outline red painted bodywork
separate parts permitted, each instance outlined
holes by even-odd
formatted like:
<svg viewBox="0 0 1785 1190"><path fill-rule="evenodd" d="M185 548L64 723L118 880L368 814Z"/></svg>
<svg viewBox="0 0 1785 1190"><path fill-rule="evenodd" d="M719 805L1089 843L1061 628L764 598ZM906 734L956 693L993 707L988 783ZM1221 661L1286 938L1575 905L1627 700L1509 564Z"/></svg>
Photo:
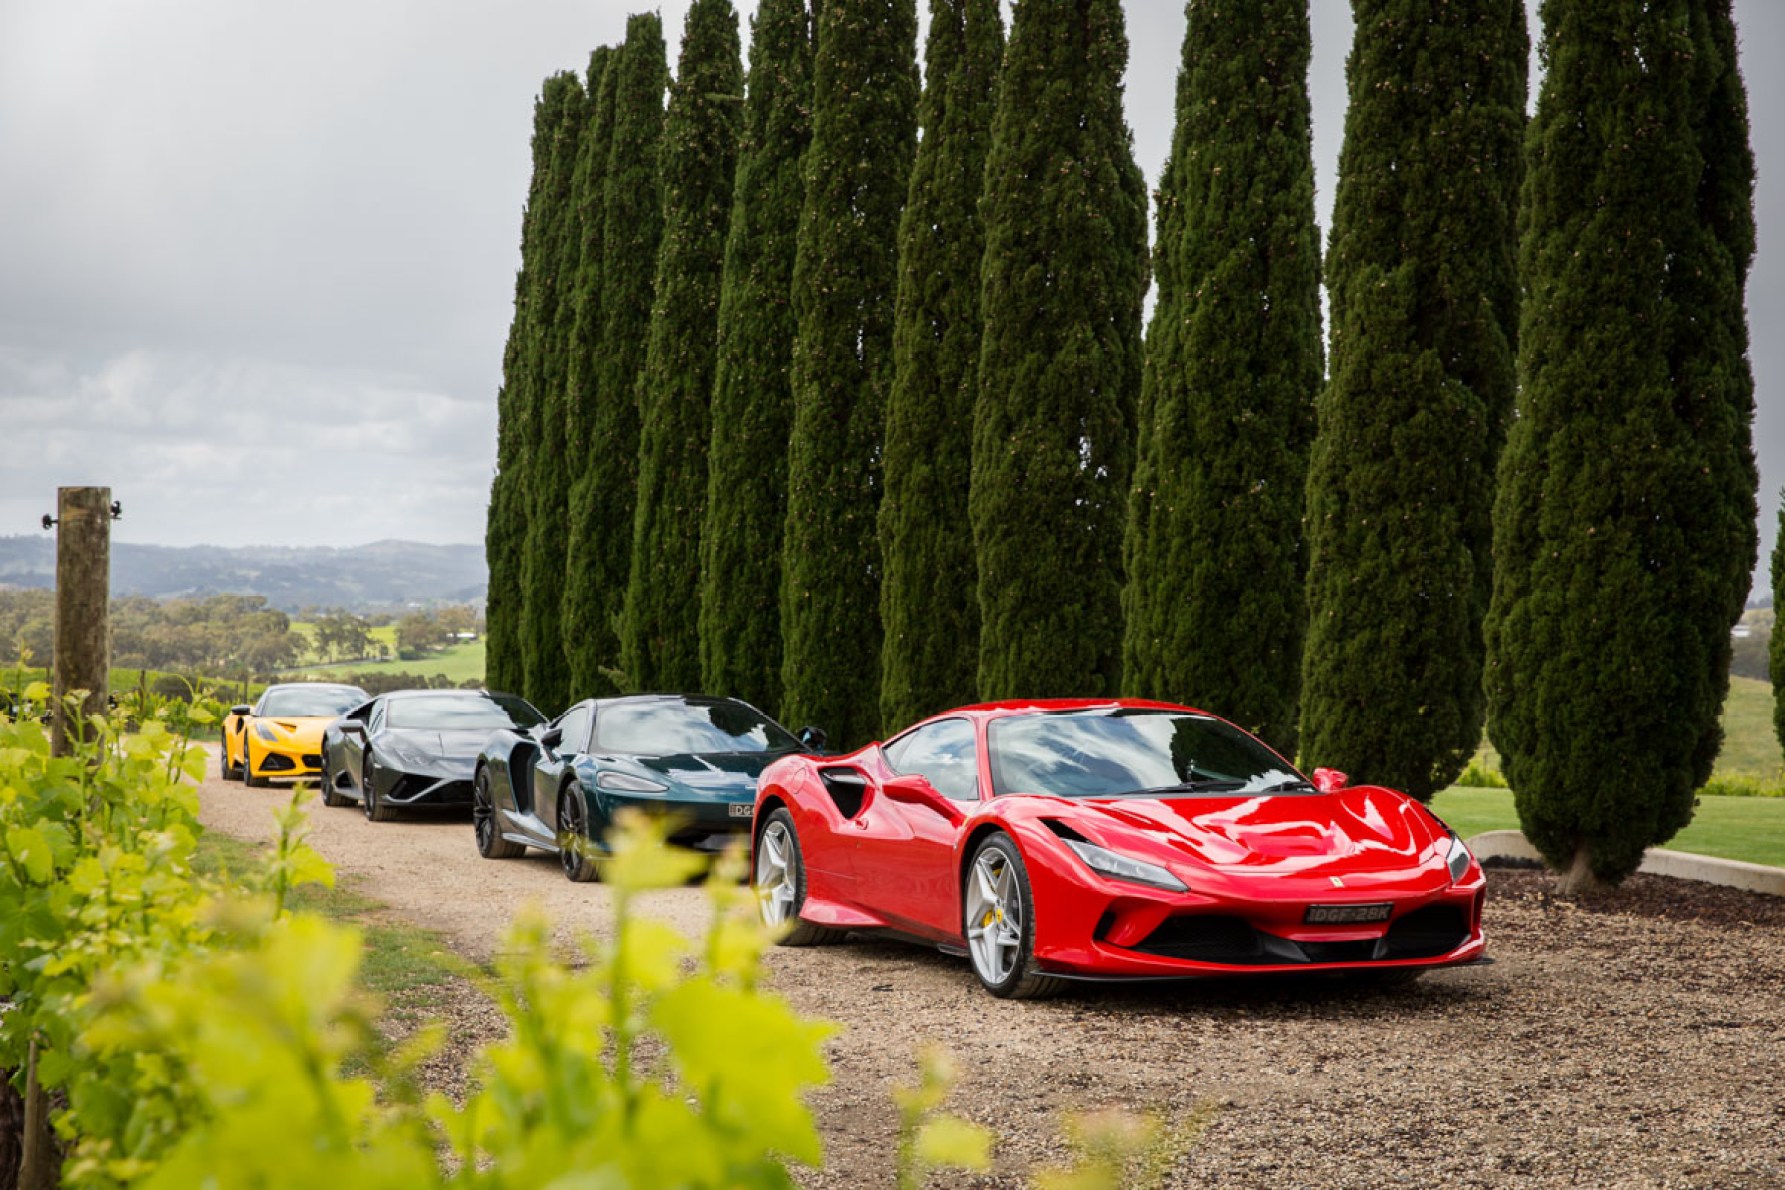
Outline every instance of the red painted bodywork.
<svg viewBox="0 0 1785 1190"><path fill-rule="evenodd" d="M950 802L921 779L893 773L877 743L842 757L789 756L763 772L755 808L758 828L772 809L785 805L793 816L808 880L801 918L830 927L892 930L945 946L964 947L961 888L974 849L986 833L1001 830L1016 840L1029 875L1034 905L1036 962L1045 972L1091 978L1202 976L1450 966L1479 960L1486 950L1480 922L1486 878L1472 856L1462 878L1453 882L1447 866L1450 834L1418 801L1384 787L1345 787L1343 774L1318 771L1318 793L1069 799L1014 793L992 796L986 725L999 717L1040 712L1122 707L1193 711L1173 704L1124 699L1009 702L953 710L933 718L968 718L978 739L979 801ZM1434 904L1452 904L1467 917L1468 937L1452 951L1433 957L1335 962L1215 964L1131 950L1169 917L1204 913L1243 918L1257 931L1298 942L1351 942L1379 938L1405 915ZM1047 825L1050 818L1095 844L1170 869L1190 890L1182 893L1113 879L1092 871ZM1310 905L1382 904L1393 903L1391 919L1374 924L1318 925L1303 921ZM839 770L862 779L860 810L846 815L826 788L820 773Z"/></svg>

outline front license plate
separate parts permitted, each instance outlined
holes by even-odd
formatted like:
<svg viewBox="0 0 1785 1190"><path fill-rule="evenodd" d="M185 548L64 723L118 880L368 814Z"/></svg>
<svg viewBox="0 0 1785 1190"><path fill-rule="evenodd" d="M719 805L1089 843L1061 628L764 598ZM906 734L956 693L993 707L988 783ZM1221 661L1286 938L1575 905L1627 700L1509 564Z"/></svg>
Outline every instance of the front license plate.
<svg viewBox="0 0 1785 1190"><path fill-rule="evenodd" d="M729 816L735 818L748 818L753 817L754 805L745 803L734 803L729 805Z"/></svg>
<svg viewBox="0 0 1785 1190"><path fill-rule="evenodd" d="M1311 924L1347 924L1380 922L1388 920L1392 914L1393 906L1391 902L1371 904L1327 905L1310 905L1305 916L1305 922Z"/></svg>

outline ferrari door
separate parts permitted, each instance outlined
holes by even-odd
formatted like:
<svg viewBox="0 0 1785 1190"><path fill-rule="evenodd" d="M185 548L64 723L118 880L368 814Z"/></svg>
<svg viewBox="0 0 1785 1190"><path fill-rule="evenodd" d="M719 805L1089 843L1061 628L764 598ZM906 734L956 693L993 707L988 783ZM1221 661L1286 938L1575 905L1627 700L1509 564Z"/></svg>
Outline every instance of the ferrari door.
<svg viewBox="0 0 1785 1190"><path fill-rule="evenodd" d="M889 743L883 750L888 772L876 776L872 795L858 817L857 877L862 904L916 932L952 939L960 934L956 847L962 825L979 800L977 754L974 724L968 719L951 718L924 724Z"/></svg>

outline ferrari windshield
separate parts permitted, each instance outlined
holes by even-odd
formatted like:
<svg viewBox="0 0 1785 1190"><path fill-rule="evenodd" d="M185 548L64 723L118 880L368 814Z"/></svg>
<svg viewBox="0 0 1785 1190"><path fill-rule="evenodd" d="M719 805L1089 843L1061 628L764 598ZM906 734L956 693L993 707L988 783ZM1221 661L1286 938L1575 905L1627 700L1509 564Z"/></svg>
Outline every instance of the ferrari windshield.
<svg viewBox="0 0 1785 1190"><path fill-rule="evenodd" d="M1283 760L1250 735L1212 717L1162 709L1101 709L1015 716L992 720L987 732L994 793L1027 793L1079 798L1131 795L1246 794L1308 790L1305 780Z"/></svg>
<svg viewBox="0 0 1785 1190"><path fill-rule="evenodd" d="M795 750L801 745L782 727L745 704L726 699L690 700L665 698L633 702L619 701L601 706L597 715L594 751L613 754L668 755L707 753L751 753Z"/></svg>
<svg viewBox="0 0 1785 1190"><path fill-rule="evenodd" d="M293 686L269 688L263 696L258 714L264 717L336 717L367 700L368 694L355 687L318 685L312 686Z"/></svg>
<svg viewBox="0 0 1785 1190"><path fill-rule="evenodd" d="M388 700L386 726L398 729L423 729L445 731L512 729L525 729L543 721L544 717L523 699L508 694L489 694L469 691L462 694L429 695L424 697L396 698Z"/></svg>

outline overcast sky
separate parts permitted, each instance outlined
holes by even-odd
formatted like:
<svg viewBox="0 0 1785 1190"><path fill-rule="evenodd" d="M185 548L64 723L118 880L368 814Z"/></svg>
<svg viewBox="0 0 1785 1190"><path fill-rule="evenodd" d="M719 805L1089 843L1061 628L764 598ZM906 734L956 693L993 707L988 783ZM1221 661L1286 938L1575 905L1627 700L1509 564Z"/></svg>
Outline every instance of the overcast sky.
<svg viewBox="0 0 1785 1190"><path fill-rule="evenodd" d="M645 0L321 0L281 5L202 0L0 0L0 432L7 439L0 477L0 535L33 531L60 484L108 484L127 509L118 539L155 544L353 545L383 538L480 542L494 453L495 399L512 298L534 97L548 72L584 68L590 48L622 39L626 14ZM1748 294L1758 395L1763 551L1770 549L1785 464L1785 416L1774 399L1785 384L1785 260L1772 233L1785 219L1785 79L1755 65L1785 57L1785 7L1774 0L1736 0L1759 166L1760 247ZM1184 7L1178 0L1127 0L1131 56L1126 98L1138 162L1155 181L1169 146ZM1312 94L1321 227L1327 227L1345 103L1343 71L1352 28L1345 0L1314 0ZM689 0L663 0L661 10L673 61ZM739 0L745 43L755 0Z"/></svg>

